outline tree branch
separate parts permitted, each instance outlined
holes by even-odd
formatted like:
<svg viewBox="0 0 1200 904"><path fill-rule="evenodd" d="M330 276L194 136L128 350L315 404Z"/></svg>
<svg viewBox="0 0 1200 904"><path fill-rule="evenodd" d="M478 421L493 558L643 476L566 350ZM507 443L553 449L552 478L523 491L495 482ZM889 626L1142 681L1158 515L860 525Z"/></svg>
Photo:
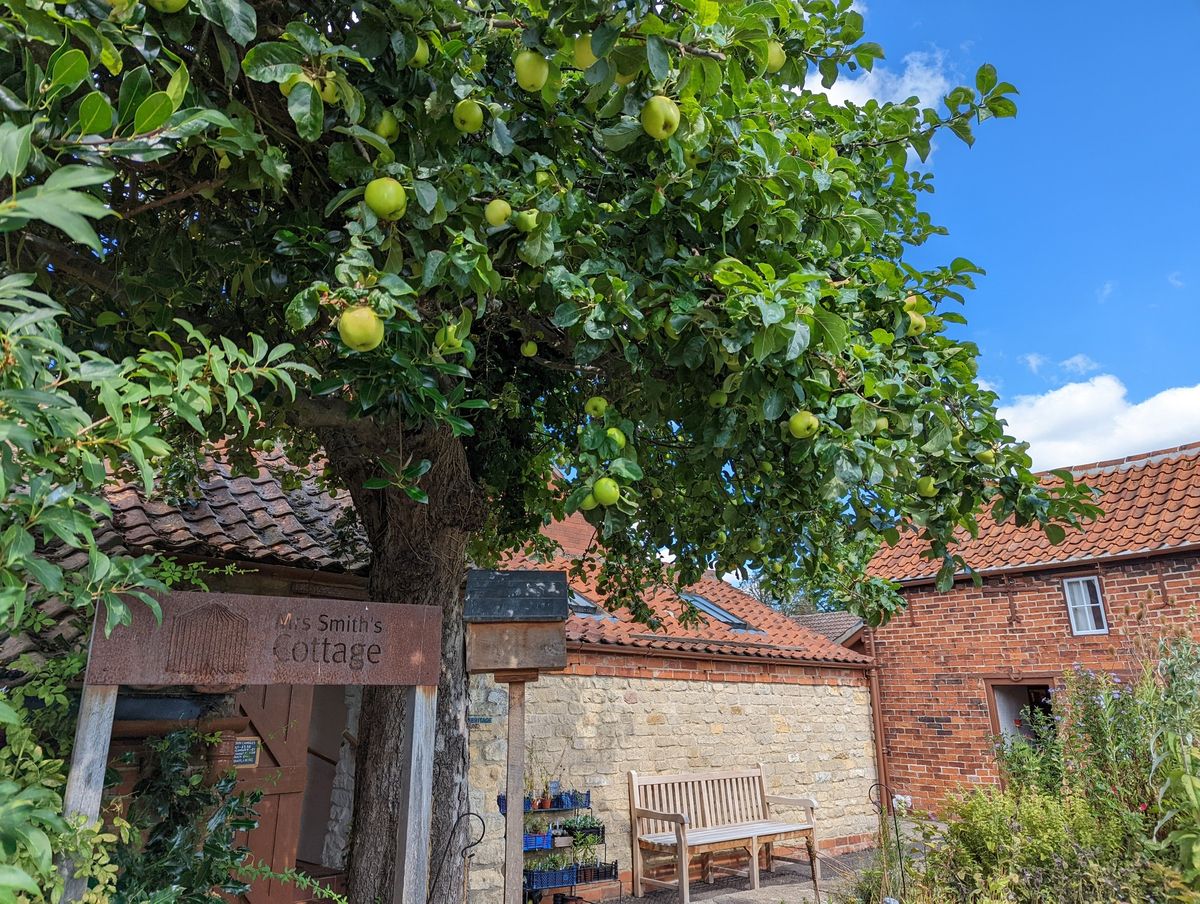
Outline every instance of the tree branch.
<svg viewBox="0 0 1200 904"><path fill-rule="evenodd" d="M122 217L129 219L151 210L170 205L175 202L198 194L206 190L220 187L226 180L222 178L214 178L194 185L190 187L123 211L118 211Z"/></svg>

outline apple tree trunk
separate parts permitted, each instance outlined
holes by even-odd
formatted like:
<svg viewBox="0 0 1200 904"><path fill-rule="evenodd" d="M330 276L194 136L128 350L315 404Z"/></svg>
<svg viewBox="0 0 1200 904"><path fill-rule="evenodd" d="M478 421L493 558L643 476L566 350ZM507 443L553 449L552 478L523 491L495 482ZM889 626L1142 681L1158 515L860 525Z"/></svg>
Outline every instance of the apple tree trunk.
<svg viewBox="0 0 1200 904"><path fill-rule="evenodd" d="M466 832L459 818L468 808L467 686L462 614L468 536L483 520L483 499L472 481L463 447L448 431L433 430L417 435L397 432L374 447L358 431L322 430L321 439L332 469L348 488L371 545L370 598L379 602L438 606L444 611L435 749L430 878L434 885L429 904L456 904L463 899L464 869L461 854ZM358 726L355 788L348 871L349 899L354 902L390 902L395 879L397 827L401 803L405 714L404 687L364 687ZM381 454L398 454L431 461L431 471L420 481L429 501L419 505L398 489L370 490L363 487L366 480L383 475L377 463Z"/></svg>

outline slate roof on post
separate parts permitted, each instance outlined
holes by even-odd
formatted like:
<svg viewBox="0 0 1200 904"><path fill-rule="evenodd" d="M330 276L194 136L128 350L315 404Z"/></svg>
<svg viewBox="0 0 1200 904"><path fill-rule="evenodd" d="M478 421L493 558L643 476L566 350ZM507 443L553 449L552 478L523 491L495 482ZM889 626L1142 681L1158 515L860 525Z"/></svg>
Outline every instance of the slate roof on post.
<svg viewBox="0 0 1200 904"><path fill-rule="evenodd" d="M1068 565L1117 557L1160 554L1200 549L1200 442L1183 446L1069 468L1075 479L1102 492L1098 502L1106 514L1080 531L1069 529L1063 542L1055 546L1037 526L1017 527L1011 520L999 525L985 515L979 518L980 532L976 539L961 531L955 549L979 573ZM927 547L916 532L908 532L895 547L882 546L869 566L870 573L901 582L926 582L934 578L939 564L923 556ZM1048 473L1042 475L1043 484L1054 485L1059 479Z"/></svg>
<svg viewBox="0 0 1200 904"><path fill-rule="evenodd" d="M111 551L151 552L365 575L367 545L355 520L348 493L328 494L309 471L297 470L278 452L261 454L258 475L232 478L228 465L208 458L193 496L175 503L146 498L138 486L118 483L104 493L114 512L112 523L101 532L101 545ZM710 618L700 628L683 628L677 617L685 604L665 588L648 592L648 601L665 616L663 629L656 632L633 620L626 610L592 616L571 614L566 626L568 641L635 651L727 656L805 664L863 667L872 661L831 641L709 573L690 589L746 622L752 630L742 630ZM561 546L561 556L549 562L536 562L521 554L503 563L507 569L568 570L593 542L594 528L578 513L543 530ZM604 601L591 581L570 577L572 588L602 605ZM271 471L293 470L295 488L284 489Z"/></svg>

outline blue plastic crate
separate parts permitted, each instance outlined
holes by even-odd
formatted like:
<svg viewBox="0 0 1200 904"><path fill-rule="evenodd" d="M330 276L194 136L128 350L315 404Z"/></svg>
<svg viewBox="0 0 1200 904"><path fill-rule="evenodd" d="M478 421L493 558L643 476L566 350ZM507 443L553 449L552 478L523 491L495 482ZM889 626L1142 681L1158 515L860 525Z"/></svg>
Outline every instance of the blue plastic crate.
<svg viewBox="0 0 1200 904"><path fill-rule="evenodd" d="M506 815L507 811L507 799L506 794L500 793L496 798L499 811L501 815ZM526 812L532 812L532 803L529 797L523 798L523 810Z"/></svg>
<svg viewBox="0 0 1200 904"><path fill-rule="evenodd" d="M525 888L531 890L540 890L571 886L576 885L577 869L575 864L561 869L553 870L531 869L524 871Z"/></svg>
<svg viewBox="0 0 1200 904"><path fill-rule="evenodd" d="M553 845L553 832L547 832L545 833L525 833L523 836L523 851L550 850Z"/></svg>
<svg viewBox="0 0 1200 904"><path fill-rule="evenodd" d="M554 799L554 807L558 809L581 809L590 808L590 803L591 791L579 791L569 790L561 792Z"/></svg>

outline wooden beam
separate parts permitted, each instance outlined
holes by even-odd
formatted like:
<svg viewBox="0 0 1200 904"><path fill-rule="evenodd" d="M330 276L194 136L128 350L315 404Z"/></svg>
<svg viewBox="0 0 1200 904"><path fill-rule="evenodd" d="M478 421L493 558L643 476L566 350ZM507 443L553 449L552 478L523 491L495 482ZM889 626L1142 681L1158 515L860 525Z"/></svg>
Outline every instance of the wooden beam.
<svg viewBox="0 0 1200 904"><path fill-rule="evenodd" d="M82 815L90 826L98 822L118 689L118 685L90 685L85 683L82 693L69 774L64 797L64 813L67 817ZM65 903L82 901L87 889L87 880L74 878L75 864L69 859L61 859L58 865L60 875L64 878L65 886L61 901Z"/></svg>
<svg viewBox="0 0 1200 904"><path fill-rule="evenodd" d="M523 802L525 747L525 682L513 681L508 684L508 736L506 797L507 801L503 904L523 904L523 880L524 858L523 848L524 812Z"/></svg>
<svg viewBox="0 0 1200 904"><path fill-rule="evenodd" d="M405 765L397 839L397 860L392 904L424 904L427 900L431 857L433 768L436 727L437 686L409 686L406 700L404 757Z"/></svg>

